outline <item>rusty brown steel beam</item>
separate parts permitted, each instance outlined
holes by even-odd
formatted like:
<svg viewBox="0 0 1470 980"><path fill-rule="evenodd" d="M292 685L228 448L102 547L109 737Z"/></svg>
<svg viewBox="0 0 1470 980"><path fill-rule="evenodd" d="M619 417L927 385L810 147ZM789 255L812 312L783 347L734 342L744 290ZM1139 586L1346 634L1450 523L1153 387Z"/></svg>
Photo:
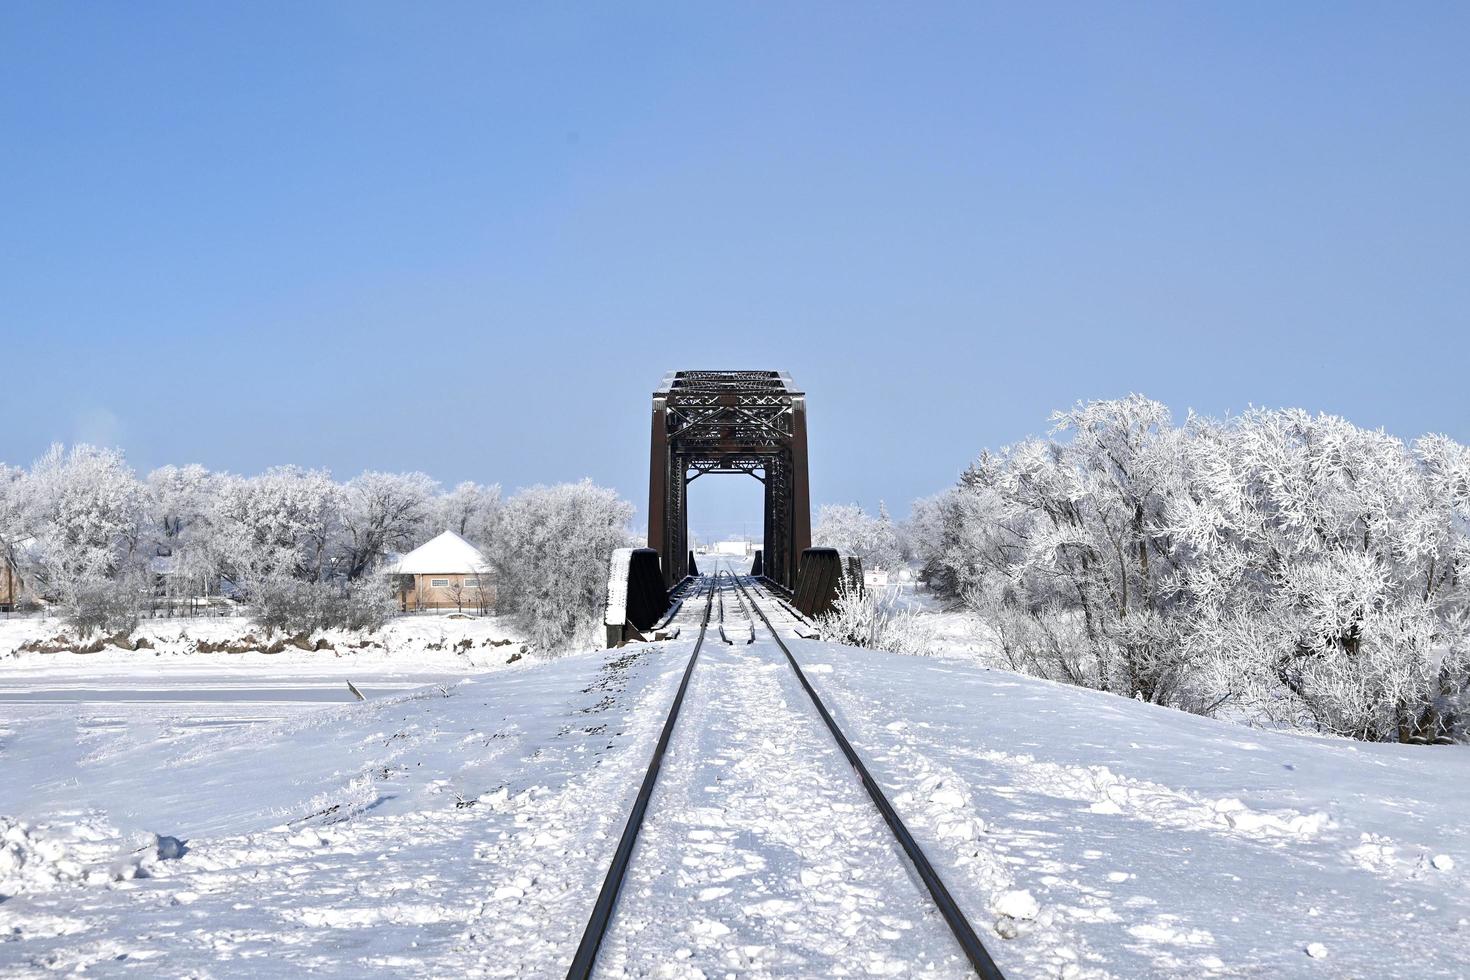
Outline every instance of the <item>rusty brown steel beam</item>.
<svg viewBox="0 0 1470 980"><path fill-rule="evenodd" d="M682 579L687 562L688 483L713 473L744 473L764 482L763 552L768 576L789 588L795 584L798 558L810 544L810 508L804 395L784 372L763 370L728 371L676 371L666 374L655 392L649 491L649 546L659 552L665 581L668 586Z"/></svg>

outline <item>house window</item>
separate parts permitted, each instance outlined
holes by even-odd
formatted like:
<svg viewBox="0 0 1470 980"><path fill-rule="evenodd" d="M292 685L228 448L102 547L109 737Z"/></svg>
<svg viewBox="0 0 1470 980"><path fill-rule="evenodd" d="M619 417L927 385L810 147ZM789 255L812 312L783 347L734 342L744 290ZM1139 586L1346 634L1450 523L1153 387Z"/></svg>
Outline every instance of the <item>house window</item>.
<svg viewBox="0 0 1470 980"><path fill-rule="evenodd" d="M448 578L435 578L430 580L430 586L438 588L448 587L450 583Z"/></svg>
<svg viewBox="0 0 1470 980"><path fill-rule="evenodd" d="M476 577L466 577L463 584L467 587L474 588L480 586L480 580Z"/></svg>

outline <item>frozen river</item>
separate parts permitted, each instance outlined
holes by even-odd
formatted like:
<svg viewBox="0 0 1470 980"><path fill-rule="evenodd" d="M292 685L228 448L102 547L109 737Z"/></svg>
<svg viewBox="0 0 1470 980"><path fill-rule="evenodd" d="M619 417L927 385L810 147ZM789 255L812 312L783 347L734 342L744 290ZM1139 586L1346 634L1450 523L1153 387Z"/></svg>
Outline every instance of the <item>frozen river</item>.
<svg viewBox="0 0 1470 980"><path fill-rule="evenodd" d="M0 738L22 725L50 722L74 723L78 729L107 729L139 724L162 730L248 725L279 721L299 713L357 700L347 687L349 680L370 700L432 685L454 682L464 677L464 671L386 669L380 665L350 664L317 667L246 665L183 667L175 663L164 666L143 665L129 670L101 664L96 671L79 670L73 661L63 669L7 665L0 669Z"/></svg>

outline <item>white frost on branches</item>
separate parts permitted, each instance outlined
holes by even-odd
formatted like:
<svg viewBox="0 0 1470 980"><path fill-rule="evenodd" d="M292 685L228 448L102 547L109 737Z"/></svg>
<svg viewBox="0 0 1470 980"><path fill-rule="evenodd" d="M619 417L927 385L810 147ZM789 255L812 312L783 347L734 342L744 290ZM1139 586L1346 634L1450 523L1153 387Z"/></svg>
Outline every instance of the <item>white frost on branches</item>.
<svg viewBox="0 0 1470 980"><path fill-rule="evenodd" d="M57 444L35 463L19 488L21 517L27 536L34 541L34 578L68 601L95 584L135 570L145 513L145 490L119 452L82 445L67 451Z"/></svg>
<svg viewBox="0 0 1470 980"><path fill-rule="evenodd" d="M502 610L514 614L536 647L553 652L578 644L601 646L601 628L610 558L615 549L632 544L627 527L633 516L632 506L618 497L615 491L586 482L532 487L510 497L501 508L489 557L497 575Z"/></svg>
<svg viewBox="0 0 1470 980"><path fill-rule="evenodd" d="M898 533L884 505L880 502L878 517L870 516L857 504L825 505L820 508L813 532L813 543L820 546L836 548L845 555L859 557L865 569L892 568L900 562L900 545Z"/></svg>
<svg viewBox="0 0 1470 980"><path fill-rule="evenodd" d="M901 590L896 587L885 590L871 590L843 580L830 610L816 620L824 640L860 647L921 656L933 654L937 641L931 619L903 603Z"/></svg>
<svg viewBox="0 0 1470 980"><path fill-rule="evenodd" d="M1464 734L1464 691L1470 670L1466 569L1470 554L1470 459L1465 448L1442 436L1423 437L1412 445L1333 416L1257 409L1223 422L1193 416L1177 428L1164 405L1137 396L1089 403L1053 416L1053 436L980 456L955 489L916 506L913 526L928 583L939 594L964 600L987 620L1007 665L1026 672L1198 711L1226 710L1264 723L1289 724L1368 739L1428 740Z"/></svg>

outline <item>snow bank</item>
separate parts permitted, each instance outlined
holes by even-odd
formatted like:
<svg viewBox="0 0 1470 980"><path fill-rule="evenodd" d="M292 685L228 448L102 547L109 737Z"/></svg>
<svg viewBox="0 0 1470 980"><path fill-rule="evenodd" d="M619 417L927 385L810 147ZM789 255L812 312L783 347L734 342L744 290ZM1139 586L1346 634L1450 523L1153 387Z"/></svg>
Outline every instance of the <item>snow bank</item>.
<svg viewBox="0 0 1470 980"><path fill-rule="evenodd" d="M49 834L21 821L0 817L0 896L10 897L30 891L55 887L61 884L83 882L88 876L88 859L74 853L75 840Z"/></svg>
<svg viewBox="0 0 1470 980"><path fill-rule="evenodd" d="M0 815L0 899L72 885L100 886L150 875L160 862L180 857L185 850L184 844L175 837L149 835L136 846L120 847L121 839L115 829L97 821L36 825Z"/></svg>

